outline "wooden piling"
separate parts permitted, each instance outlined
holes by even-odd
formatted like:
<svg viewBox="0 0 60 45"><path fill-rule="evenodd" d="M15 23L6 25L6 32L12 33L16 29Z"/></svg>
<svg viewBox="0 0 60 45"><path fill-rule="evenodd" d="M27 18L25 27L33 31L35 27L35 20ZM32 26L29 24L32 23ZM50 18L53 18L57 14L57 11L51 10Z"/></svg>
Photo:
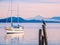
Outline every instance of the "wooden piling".
<svg viewBox="0 0 60 45"><path fill-rule="evenodd" d="M45 41L43 34L42 36L42 45L44 45L44 39Z"/></svg>
<svg viewBox="0 0 60 45"><path fill-rule="evenodd" d="M46 32L46 27L44 26L47 26L43 24L42 26L43 30L44 39L45 45L48 45L47 37Z"/></svg>
<svg viewBox="0 0 60 45"><path fill-rule="evenodd" d="M42 45L42 31L43 30L39 29L39 45Z"/></svg>
<svg viewBox="0 0 60 45"><path fill-rule="evenodd" d="M47 37L46 32L46 24L44 20L42 18L42 24L43 22L42 29L43 30L39 29L39 45L48 45ZM43 36L42 34L43 31Z"/></svg>

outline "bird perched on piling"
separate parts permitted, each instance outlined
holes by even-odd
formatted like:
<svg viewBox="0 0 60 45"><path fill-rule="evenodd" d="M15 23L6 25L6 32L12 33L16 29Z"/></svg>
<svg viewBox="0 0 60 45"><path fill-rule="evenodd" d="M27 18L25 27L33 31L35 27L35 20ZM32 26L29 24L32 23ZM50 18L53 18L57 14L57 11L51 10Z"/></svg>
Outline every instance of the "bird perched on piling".
<svg viewBox="0 0 60 45"><path fill-rule="evenodd" d="M42 21L43 25L47 25L46 24L44 20L43 18Z"/></svg>

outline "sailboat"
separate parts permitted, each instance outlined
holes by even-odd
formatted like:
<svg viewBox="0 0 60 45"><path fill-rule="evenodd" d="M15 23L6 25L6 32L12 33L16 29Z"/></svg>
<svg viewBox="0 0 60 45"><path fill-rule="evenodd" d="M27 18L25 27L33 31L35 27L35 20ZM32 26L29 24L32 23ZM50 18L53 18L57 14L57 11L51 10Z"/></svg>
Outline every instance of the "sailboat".
<svg viewBox="0 0 60 45"><path fill-rule="evenodd" d="M19 24L19 19L18 14L19 16L18 12L19 14L19 6L17 9L17 18L18 22L17 20L17 25L13 25L13 21L12 20L13 18L11 16L11 23L11 27L5 28L5 29L7 33L7 34L11 34L20 33L24 33L24 27L20 25ZM11 14L12 16L12 0L11 1Z"/></svg>

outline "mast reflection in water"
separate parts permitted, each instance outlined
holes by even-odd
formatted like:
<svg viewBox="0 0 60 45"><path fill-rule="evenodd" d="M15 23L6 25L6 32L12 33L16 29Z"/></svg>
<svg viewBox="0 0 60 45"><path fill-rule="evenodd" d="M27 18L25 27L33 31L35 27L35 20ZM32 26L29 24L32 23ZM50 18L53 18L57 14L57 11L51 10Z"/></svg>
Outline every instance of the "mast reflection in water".
<svg viewBox="0 0 60 45"><path fill-rule="evenodd" d="M19 33L21 34L6 34L5 41L7 45L10 45L8 44L13 45L18 45L23 43L24 41L24 33Z"/></svg>

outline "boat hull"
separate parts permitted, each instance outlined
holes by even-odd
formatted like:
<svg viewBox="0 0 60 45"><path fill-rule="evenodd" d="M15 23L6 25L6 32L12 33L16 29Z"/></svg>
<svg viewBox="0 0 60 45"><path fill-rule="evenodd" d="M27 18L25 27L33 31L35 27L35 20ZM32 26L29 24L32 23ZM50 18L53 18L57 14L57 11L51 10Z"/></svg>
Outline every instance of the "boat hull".
<svg viewBox="0 0 60 45"><path fill-rule="evenodd" d="M24 31L11 31L7 30L7 34L15 34L24 33Z"/></svg>
<svg viewBox="0 0 60 45"><path fill-rule="evenodd" d="M7 35L8 34L13 34L24 33L24 29L22 28L6 28Z"/></svg>

